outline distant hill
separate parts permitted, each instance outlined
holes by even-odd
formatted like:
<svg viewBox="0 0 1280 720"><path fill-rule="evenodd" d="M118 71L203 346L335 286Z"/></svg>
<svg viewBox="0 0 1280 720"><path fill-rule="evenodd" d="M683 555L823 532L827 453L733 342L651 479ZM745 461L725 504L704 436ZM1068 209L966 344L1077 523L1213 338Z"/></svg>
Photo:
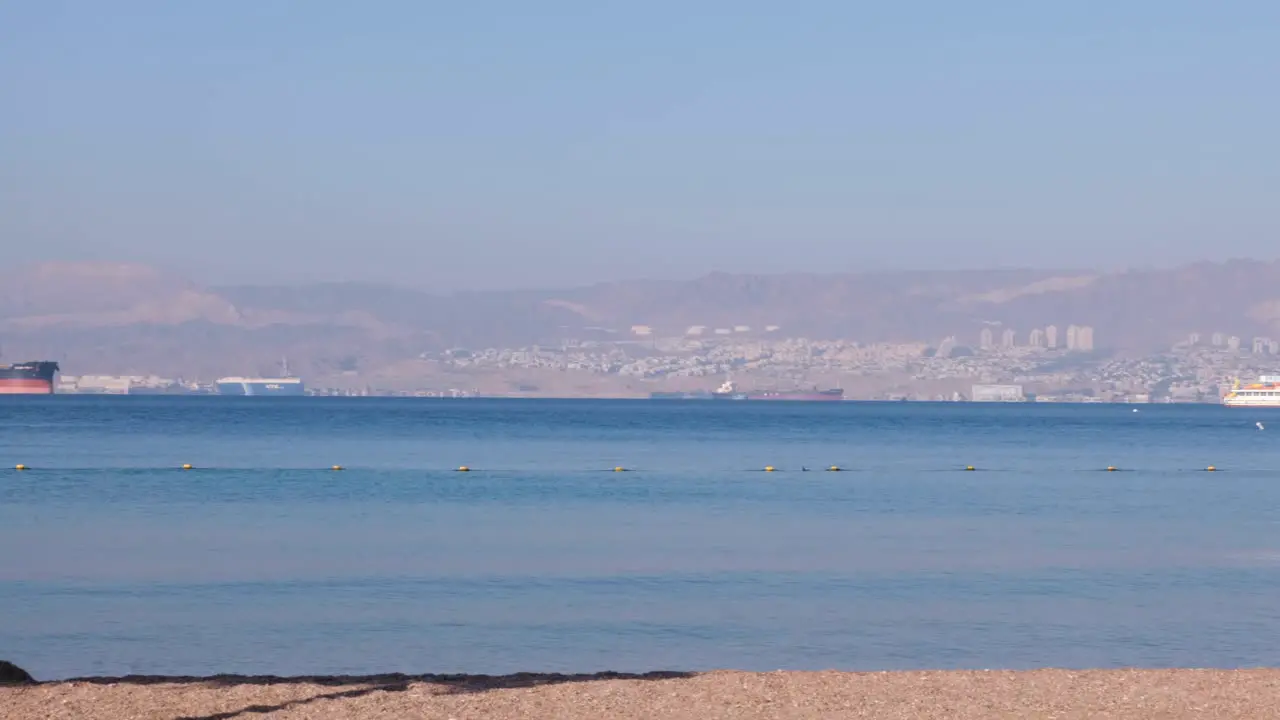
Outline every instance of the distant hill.
<svg viewBox="0 0 1280 720"><path fill-rule="evenodd" d="M714 328L781 326L776 335L884 341L936 340L952 334L971 344L985 322L1014 328L1021 343L1033 326L1092 324L1097 345L1136 351L1167 346L1190 332L1280 336L1280 263L1238 260L1221 263L1200 263L1171 269L1118 272L1011 270L855 274L709 275L690 281L627 281L553 291L477 292L445 295L366 283L321 283L308 285L203 287L144 266L92 263L43 265L9 272L0 279L0 346L9 360L48 356L89 372L116 373L150 372L204 376L269 371L283 355L299 373L327 374L386 365L448 347L509 347L595 337L627 337L632 325L650 325L657 335L678 335L694 324Z"/></svg>

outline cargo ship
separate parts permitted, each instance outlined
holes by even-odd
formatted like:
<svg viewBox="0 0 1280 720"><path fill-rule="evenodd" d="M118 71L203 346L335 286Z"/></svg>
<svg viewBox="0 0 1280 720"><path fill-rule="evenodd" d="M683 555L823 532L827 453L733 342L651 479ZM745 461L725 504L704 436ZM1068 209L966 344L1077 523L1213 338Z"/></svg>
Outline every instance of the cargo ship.
<svg viewBox="0 0 1280 720"><path fill-rule="evenodd" d="M53 394L56 374L60 371L58 363L51 361L31 361L8 365L0 365L0 394Z"/></svg>
<svg viewBox="0 0 1280 720"><path fill-rule="evenodd" d="M716 391L711 396L717 399L794 401L836 401L843 400L844 390L839 388L823 390L772 390L745 392L737 390L732 380L726 382Z"/></svg>
<svg viewBox="0 0 1280 720"><path fill-rule="evenodd" d="M289 373L287 362L282 362L282 372L280 377L269 378L253 377L226 377L216 380L216 387L219 395L254 396L298 396L305 395L305 386L301 379Z"/></svg>
<svg viewBox="0 0 1280 720"><path fill-rule="evenodd" d="M815 389L810 391L801 390L779 391L767 391L756 393L748 393L746 399L751 400L781 400L804 401L838 401L843 400L844 393L843 389L836 388L834 389L819 390Z"/></svg>
<svg viewBox="0 0 1280 720"><path fill-rule="evenodd" d="M269 395L284 396L296 396L305 395L305 389L303 381L297 377L271 378L225 377L215 381L219 395L261 396Z"/></svg>
<svg viewBox="0 0 1280 720"><path fill-rule="evenodd" d="M748 399L747 393L738 391L732 380L727 380L716 390L711 393L710 398L720 400L744 400Z"/></svg>
<svg viewBox="0 0 1280 720"><path fill-rule="evenodd" d="M1222 397L1222 404L1229 407L1267 407L1280 408L1280 376L1274 375L1264 375L1259 378L1258 382L1242 386L1237 378L1229 391Z"/></svg>
<svg viewBox="0 0 1280 720"><path fill-rule="evenodd" d="M739 391L732 381L727 381L716 390L709 393L696 391L690 392L654 392L649 396L653 399L703 399L726 400L774 400L807 401L836 401L843 400L844 390L839 388L823 390L790 390L784 391L776 390L747 392Z"/></svg>
<svg viewBox="0 0 1280 720"><path fill-rule="evenodd" d="M690 391L686 392L678 391L656 391L650 393L650 399L685 400L702 400L711 399L712 394L708 391Z"/></svg>

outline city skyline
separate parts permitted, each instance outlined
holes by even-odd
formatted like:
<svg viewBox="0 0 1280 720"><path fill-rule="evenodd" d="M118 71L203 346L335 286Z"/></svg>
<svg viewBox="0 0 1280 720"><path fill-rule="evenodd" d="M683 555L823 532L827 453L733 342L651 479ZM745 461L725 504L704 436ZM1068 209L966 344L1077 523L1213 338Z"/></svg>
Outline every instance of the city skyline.
<svg viewBox="0 0 1280 720"><path fill-rule="evenodd" d="M1093 326L1071 324L1066 327L1065 340L1065 348L1070 351L1089 352L1095 350ZM1043 327L1033 327L1028 333L1027 347L1053 349L1058 348L1058 329L1056 325L1050 324ZM990 350L996 347L994 331L988 326L979 330L977 347L983 350ZM1004 348L1019 347L1016 341L1017 331L1010 327L1005 327L1001 333L999 347Z"/></svg>
<svg viewBox="0 0 1280 720"><path fill-rule="evenodd" d="M849 398L888 393L969 396L972 384L1024 385L1029 395L1052 397L1059 391L1142 395L1138 390L1106 381L1108 363L1137 363L1132 371L1174 345L1217 358L1194 374L1200 398L1229 373L1274 370L1280 325L1268 314L1280 274L1280 264L1226 260L1163 271L1063 275L1032 271L747 276L718 273L694 281L605 283L545 292L431 294L389 286L338 284L206 287L161 270L120 264L47 266L11 270L0 283L0 340L7 361L56 360L77 390L166 384L156 379L111 380L151 376L207 383L223 377L274 377L284 356L309 386L341 392L461 393L633 397L667 383L676 391L713 389L730 369L743 384L847 386ZM1174 287L1181 302L1168 302ZM1187 382L1175 373L1164 381Z"/></svg>
<svg viewBox="0 0 1280 720"><path fill-rule="evenodd" d="M561 391L543 389L536 378L579 376L613 381L584 394L582 389L568 396L636 397L668 388L709 391L726 379L735 379L741 389L761 391L850 386L846 399L884 399L1070 402L1216 402L1235 379L1272 375L1270 347L1263 356L1246 349L1183 342L1150 357L1086 359L1083 364L1059 365L1077 354L1067 348L995 347L984 352L952 354L945 349L955 338L945 338L938 353L930 353L927 344L864 343L796 338L773 340L713 336L704 340L659 338L651 349L634 343L590 342L575 346L452 351L419 359L452 380L399 383L388 377L353 375L354 383L307 382L311 394L402 395L464 397L483 395L563 395ZM102 394L213 391L211 384L154 376L67 375L59 379L58 392Z"/></svg>

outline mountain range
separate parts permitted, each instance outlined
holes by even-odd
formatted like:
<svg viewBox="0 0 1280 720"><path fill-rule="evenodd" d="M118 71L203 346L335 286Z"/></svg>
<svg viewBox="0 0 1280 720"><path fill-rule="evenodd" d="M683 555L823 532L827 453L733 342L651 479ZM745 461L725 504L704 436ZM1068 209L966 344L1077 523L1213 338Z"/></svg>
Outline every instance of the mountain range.
<svg viewBox="0 0 1280 720"><path fill-rule="evenodd" d="M1014 329L1021 343L1033 327L1093 325L1096 346L1119 352L1140 352L1166 347L1193 332L1236 334L1247 343L1256 335L1280 337L1280 262L1233 260L1168 268L1108 272L1019 269L826 274L739 275L716 272L693 280L642 280L596 284L562 290L442 293L376 284L322 282L291 286L205 286L146 266L104 263L53 263L12 270L0 277L0 349L8 361L43 358L60 360L69 373L137 374L154 373L194 377L273 372L282 356L304 377L330 375L411 360L426 352L450 348L518 347L537 343L558 345L566 339L630 339L632 325L650 326L655 336L681 336L691 325L717 328L778 326L774 336L877 341L938 341L949 335L972 344L982 326L1001 325Z"/></svg>

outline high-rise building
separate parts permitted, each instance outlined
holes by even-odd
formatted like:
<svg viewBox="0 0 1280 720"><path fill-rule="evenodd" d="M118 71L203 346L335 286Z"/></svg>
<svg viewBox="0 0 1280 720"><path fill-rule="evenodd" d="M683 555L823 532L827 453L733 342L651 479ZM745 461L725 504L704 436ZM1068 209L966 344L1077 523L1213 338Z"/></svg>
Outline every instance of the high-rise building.
<svg viewBox="0 0 1280 720"><path fill-rule="evenodd" d="M1079 328L1075 325L1071 325L1067 327L1066 336L1066 344L1068 350L1078 350L1078 340Z"/></svg>
<svg viewBox="0 0 1280 720"><path fill-rule="evenodd" d="M950 356L956 345L956 340L954 336L949 336L942 341L939 345L936 352L936 357L943 358L951 357Z"/></svg>
<svg viewBox="0 0 1280 720"><path fill-rule="evenodd" d="M1013 348L1015 345L1016 334L1014 330L1010 328L1006 328L1003 332L1001 338L1001 346L1004 348Z"/></svg>
<svg viewBox="0 0 1280 720"><path fill-rule="evenodd" d="M1094 350L1093 329L1091 326L1080 326L1077 331L1077 350L1084 352L1090 352Z"/></svg>
<svg viewBox="0 0 1280 720"><path fill-rule="evenodd" d="M1201 341L1201 334L1193 332L1188 335L1187 341L1188 345L1199 345Z"/></svg>
<svg viewBox="0 0 1280 720"><path fill-rule="evenodd" d="M1240 338L1236 336L1232 336L1227 339L1227 347L1229 351L1235 352L1239 351L1241 343Z"/></svg>
<svg viewBox="0 0 1280 720"><path fill-rule="evenodd" d="M1219 332L1214 332L1211 337L1211 342L1212 346L1217 347L1223 346L1225 342L1225 338L1223 334Z"/></svg>
<svg viewBox="0 0 1280 720"><path fill-rule="evenodd" d="M1029 346L1037 348L1043 348L1045 345L1045 336L1044 331L1038 328L1036 328L1030 331L1028 342Z"/></svg>
<svg viewBox="0 0 1280 720"><path fill-rule="evenodd" d="M1051 325L1045 328L1045 336L1046 344L1049 349L1055 349L1058 345L1058 331L1056 325Z"/></svg>
<svg viewBox="0 0 1280 720"><path fill-rule="evenodd" d="M981 331L979 337L979 347L984 350L990 349L994 346L993 333L990 327L984 327Z"/></svg>
<svg viewBox="0 0 1280 720"><path fill-rule="evenodd" d="M1269 344L1269 351L1271 355L1280 355L1280 341L1272 340Z"/></svg>
<svg viewBox="0 0 1280 720"><path fill-rule="evenodd" d="M1252 353L1260 355L1266 353L1269 348L1270 338L1258 337L1254 337L1252 344Z"/></svg>

